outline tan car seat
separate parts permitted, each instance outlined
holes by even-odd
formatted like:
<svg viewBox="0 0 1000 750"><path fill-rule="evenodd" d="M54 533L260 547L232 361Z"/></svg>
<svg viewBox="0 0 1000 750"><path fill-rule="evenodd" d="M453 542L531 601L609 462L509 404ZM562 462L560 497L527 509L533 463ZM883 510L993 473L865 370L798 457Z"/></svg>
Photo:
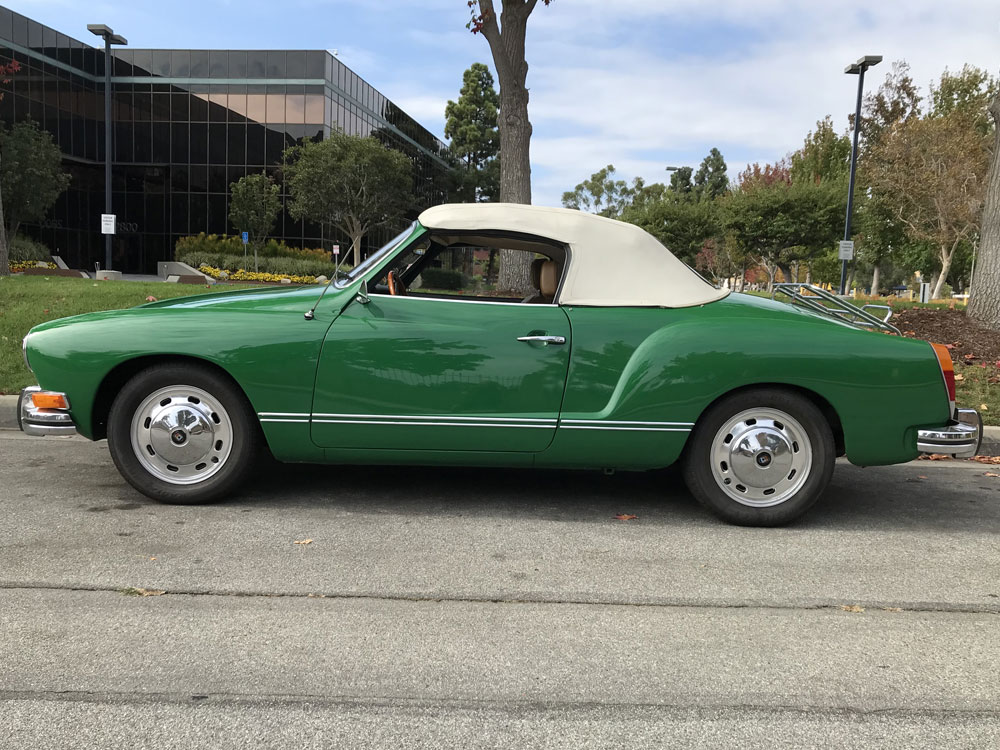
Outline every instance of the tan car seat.
<svg viewBox="0 0 1000 750"><path fill-rule="evenodd" d="M541 265L540 270L539 289L543 302L547 303L551 303L557 290L559 275L558 267L555 261L551 260L544 260Z"/></svg>

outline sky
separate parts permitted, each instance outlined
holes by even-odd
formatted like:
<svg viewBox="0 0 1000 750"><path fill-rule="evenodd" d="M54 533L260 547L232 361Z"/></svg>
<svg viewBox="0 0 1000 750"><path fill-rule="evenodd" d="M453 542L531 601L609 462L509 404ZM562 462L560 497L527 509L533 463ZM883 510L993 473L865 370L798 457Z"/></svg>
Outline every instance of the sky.
<svg viewBox="0 0 1000 750"><path fill-rule="evenodd" d="M773 162L798 148L817 121L830 114L837 130L847 131L847 114L853 112L858 78L842 73L845 66L865 54L882 54L885 62L868 73L865 90L877 87L894 60L906 60L923 91L946 69L959 70L966 63L1000 73L1000 2L994 0L575 0L555 0L547 8L540 3L529 20L527 42L529 113L534 129L531 148L533 203L559 206L562 194L605 165L614 164L620 178L642 177L648 182L667 181L666 165L696 167L713 146L721 149L732 178L750 162ZM137 48L336 49L342 61L443 140L445 104L458 96L463 71L476 61L493 65L487 41L465 29L470 14L464 0L90 0L7 0L6 6L90 44L86 23L106 23Z"/></svg>

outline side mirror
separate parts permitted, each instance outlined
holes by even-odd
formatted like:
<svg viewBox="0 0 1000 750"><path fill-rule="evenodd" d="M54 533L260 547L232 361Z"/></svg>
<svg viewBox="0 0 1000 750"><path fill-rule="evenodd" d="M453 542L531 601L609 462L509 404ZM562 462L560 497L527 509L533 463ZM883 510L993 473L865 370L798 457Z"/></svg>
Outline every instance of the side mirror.
<svg viewBox="0 0 1000 750"><path fill-rule="evenodd" d="M367 304L370 302L370 298L368 294L367 280L363 278L361 285L357 294L355 298L358 303L363 304Z"/></svg>

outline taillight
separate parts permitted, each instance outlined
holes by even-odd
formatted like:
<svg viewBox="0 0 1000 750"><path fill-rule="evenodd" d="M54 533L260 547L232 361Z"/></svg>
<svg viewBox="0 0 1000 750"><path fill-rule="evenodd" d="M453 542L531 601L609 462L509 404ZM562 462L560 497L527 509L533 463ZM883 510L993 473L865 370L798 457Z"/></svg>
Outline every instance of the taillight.
<svg viewBox="0 0 1000 750"><path fill-rule="evenodd" d="M954 368L949 349L945 346L940 344L930 343L937 357L945 382L949 400L953 405L956 399L956 389Z"/></svg>

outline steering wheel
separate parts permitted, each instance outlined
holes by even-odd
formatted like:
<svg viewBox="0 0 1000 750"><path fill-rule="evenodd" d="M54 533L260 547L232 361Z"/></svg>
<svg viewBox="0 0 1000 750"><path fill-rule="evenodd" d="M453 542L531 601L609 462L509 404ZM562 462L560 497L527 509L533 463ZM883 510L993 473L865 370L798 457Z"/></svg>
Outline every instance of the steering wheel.
<svg viewBox="0 0 1000 750"><path fill-rule="evenodd" d="M395 271L390 271L387 276L387 281L390 295L395 296L405 296L407 290L404 282L400 279Z"/></svg>

